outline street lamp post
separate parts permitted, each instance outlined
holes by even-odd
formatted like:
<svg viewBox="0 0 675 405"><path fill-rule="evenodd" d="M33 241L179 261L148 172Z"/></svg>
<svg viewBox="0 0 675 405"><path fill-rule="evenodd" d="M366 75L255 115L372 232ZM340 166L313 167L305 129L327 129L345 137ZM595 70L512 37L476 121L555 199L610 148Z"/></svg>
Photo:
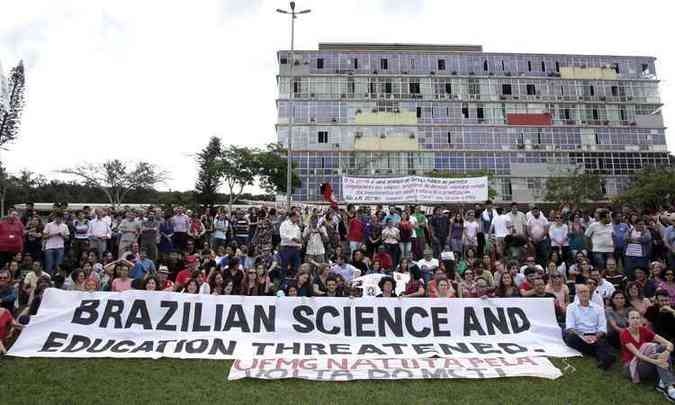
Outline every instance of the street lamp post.
<svg viewBox="0 0 675 405"><path fill-rule="evenodd" d="M288 211L290 212L291 208L292 180L292 134L294 118L293 100L294 98L293 90L294 82L294 74L293 70L295 61L294 58L294 21L297 17L297 15L309 13L311 10L308 9L295 12L295 1L290 1L290 11L280 9L276 9L277 12L284 14L290 15L291 19L291 35L290 60L290 74L289 109L288 140L287 145L287 188L286 186Z"/></svg>

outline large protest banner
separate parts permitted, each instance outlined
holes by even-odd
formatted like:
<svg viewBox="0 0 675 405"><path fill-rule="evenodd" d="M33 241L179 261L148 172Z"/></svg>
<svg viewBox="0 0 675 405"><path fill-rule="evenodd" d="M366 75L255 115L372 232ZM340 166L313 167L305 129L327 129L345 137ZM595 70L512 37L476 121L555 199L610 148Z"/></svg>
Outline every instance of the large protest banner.
<svg viewBox="0 0 675 405"><path fill-rule="evenodd" d="M564 344L554 313L553 300L544 298L506 299L323 298L216 296L131 290L121 293L96 292L92 293L47 289L40 308L8 354L23 357L72 357L79 358L102 357L249 359L258 357L321 358L336 356L394 358L453 357L575 356L579 353Z"/></svg>
<svg viewBox="0 0 675 405"><path fill-rule="evenodd" d="M534 377L556 379L563 374L545 357L524 356L511 358L500 357L486 358L457 357L447 358L391 359L369 359L337 357L333 358L325 358L291 359L283 358L235 360L228 374L228 380L236 380L245 378L274 379L294 378L323 381L346 381L366 379L450 379L459 378L478 379L508 377Z"/></svg>
<svg viewBox="0 0 675 405"><path fill-rule="evenodd" d="M488 177L463 178L436 178L416 176L396 177L354 177L342 176L342 199L349 203L455 203L484 201L488 199Z"/></svg>

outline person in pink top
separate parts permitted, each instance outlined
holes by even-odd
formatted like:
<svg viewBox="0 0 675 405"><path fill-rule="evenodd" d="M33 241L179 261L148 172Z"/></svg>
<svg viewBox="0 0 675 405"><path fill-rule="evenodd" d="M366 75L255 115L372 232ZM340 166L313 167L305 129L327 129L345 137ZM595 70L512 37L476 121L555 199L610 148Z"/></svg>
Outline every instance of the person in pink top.
<svg viewBox="0 0 675 405"><path fill-rule="evenodd" d="M132 289L132 279L128 277L130 267L128 262L124 261L119 261L115 266L115 278L112 283L112 291L117 292L121 292Z"/></svg>

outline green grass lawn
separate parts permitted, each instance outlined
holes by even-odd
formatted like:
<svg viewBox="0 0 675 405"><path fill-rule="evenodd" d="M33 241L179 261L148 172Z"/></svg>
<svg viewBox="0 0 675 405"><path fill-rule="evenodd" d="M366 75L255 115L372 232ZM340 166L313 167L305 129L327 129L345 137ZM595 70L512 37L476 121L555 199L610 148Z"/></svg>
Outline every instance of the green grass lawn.
<svg viewBox="0 0 675 405"><path fill-rule="evenodd" d="M295 380L281 380L267 381L249 379L229 382L226 378L231 361L161 359L157 360L119 359L80 360L76 359L27 359L4 357L0 359L0 404L114 404L189 403L196 405L215 403L240 404L389 404L586 404L658 404L667 402L651 383L635 385L624 378L618 364L609 373L599 370L592 359L575 358L568 360L577 370L553 381L531 378L510 378L483 380L408 380L386 381L322 382ZM564 365L561 359L553 359L554 364L562 369Z"/></svg>

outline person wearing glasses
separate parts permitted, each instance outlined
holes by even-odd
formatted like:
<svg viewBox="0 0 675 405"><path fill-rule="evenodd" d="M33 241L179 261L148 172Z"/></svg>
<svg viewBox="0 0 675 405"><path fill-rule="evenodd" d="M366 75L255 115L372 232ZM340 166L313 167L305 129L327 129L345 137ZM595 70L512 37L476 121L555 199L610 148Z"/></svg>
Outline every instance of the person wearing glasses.
<svg viewBox="0 0 675 405"><path fill-rule="evenodd" d="M607 323L604 308L592 302L591 301L591 291L588 285L578 285L576 296L577 301L571 304L567 307L564 340L567 345L581 352L586 355L594 356L598 361L598 366L607 371L615 361L615 357L611 354L609 346L605 338L607 331ZM589 284L596 282L589 278Z"/></svg>
<svg viewBox="0 0 675 405"><path fill-rule="evenodd" d="M669 269L664 272L664 280L658 283L657 288L659 290L663 290L667 291L671 299L671 303L675 302L675 281L673 269Z"/></svg>
<svg viewBox="0 0 675 405"><path fill-rule="evenodd" d="M548 282L545 288L545 291L555 296L556 304L564 314L570 300L569 287L565 284L561 273L556 270L550 273Z"/></svg>

